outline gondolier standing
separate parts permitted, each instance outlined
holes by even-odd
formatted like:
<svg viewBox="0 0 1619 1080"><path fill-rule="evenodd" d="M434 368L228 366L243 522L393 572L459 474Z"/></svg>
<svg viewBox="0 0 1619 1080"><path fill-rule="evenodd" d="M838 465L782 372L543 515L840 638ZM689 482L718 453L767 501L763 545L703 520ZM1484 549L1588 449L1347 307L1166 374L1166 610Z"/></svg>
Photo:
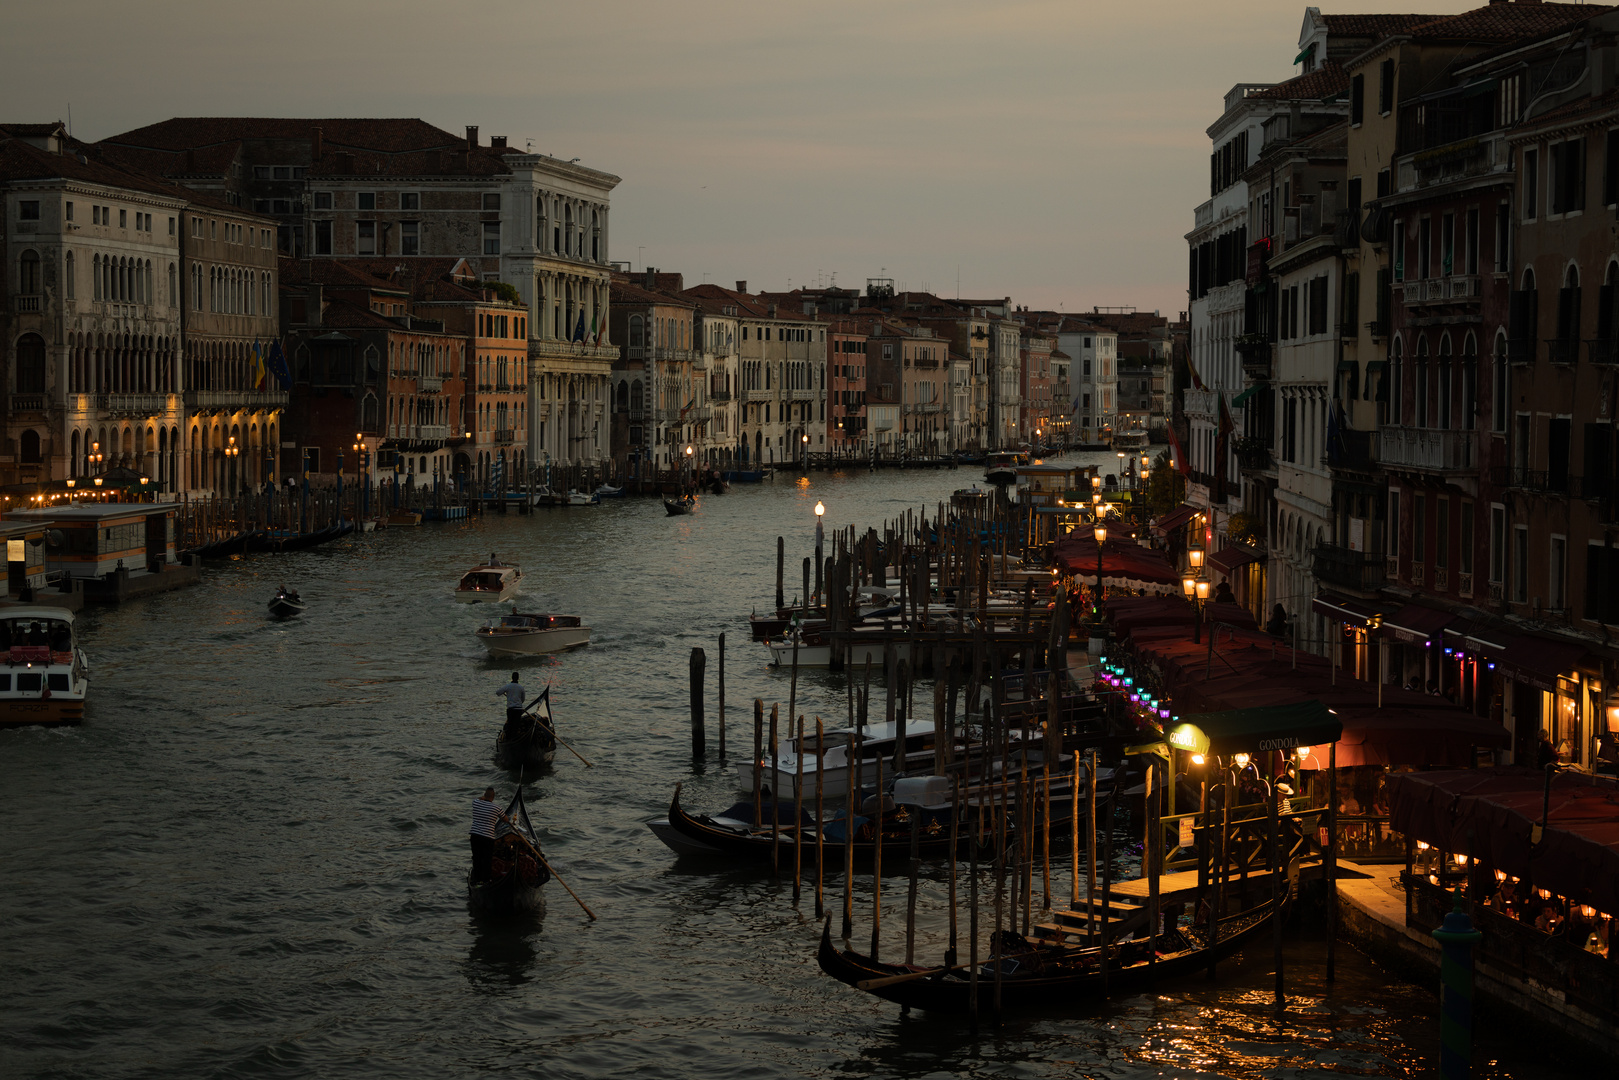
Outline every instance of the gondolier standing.
<svg viewBox="0 0 1619 1080"><path fill-rule="evenodd" d="M526 695L525 689L518 681L519 672L513 671L511 675L511 680L495 692L496 696L504 696L507 701L507 724L514 727L521 719L524 711L523 707Z"/></svg>
<svg viewBox="0 0 1619 1080"><path fill-rule="evenodd" d="M473 821L469 836L473 859L473 882L482 882L489 879L498 822L508 820L495 801L496 793L494 787L487 787L483 795L473 803Z"/></svg>

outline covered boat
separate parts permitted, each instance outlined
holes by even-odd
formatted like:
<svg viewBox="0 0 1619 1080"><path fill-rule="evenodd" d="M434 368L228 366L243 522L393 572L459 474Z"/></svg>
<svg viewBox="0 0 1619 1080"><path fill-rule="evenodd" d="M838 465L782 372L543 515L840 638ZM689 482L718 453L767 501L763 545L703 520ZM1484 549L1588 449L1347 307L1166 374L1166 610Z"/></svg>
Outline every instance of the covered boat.
<svg viewBox="0 0 1619 1080"><path fill-rule="evenodd" d="M543 905L542 886L551 879L551 873L542 854L539 841L527 814L519 784L516 794L504 811L511 824L503 821L498 828L489 880L474 881L470 868L467 881L468 901L472 910L494 914L507 914L538 910Z"/></svg>
<svg viewBox="0 0 1619 1080"><path fill-rule="evenodd" d="M35 724L60 725L79 724L83 719L87 682L88 662L75 637L73 612L56 607L11 607L0 612L0 655L5 656L6 666L0 673L0 728Z"/></svg>
<svg viewBox="0 0 1619 1080"><path fill-rule="evenodd" d="M476 629L476 637L493 656L534 655L563 651L588 644L592 629L583 625L581 616L538 613L519 613L514 609L512 613L502 616L498 624L493 623Z"/></svg>
<svg viewBox="0 0 1619 1080"><path fill-rule="evenodd" d="M504 602L517 592L522 579L522 572L518 566L497 561L492 557L489 562L473 567L462 576L455 592L456 600L463 603Z"/></svg>
<svg viewBox="0 0 1619 1080"><path fill-rule="evenodd" d="M550 764L554 759L557 743L548 686L517 720L508 719L497 739L494 754L494 762L497 767L520 772Z"/></svg>

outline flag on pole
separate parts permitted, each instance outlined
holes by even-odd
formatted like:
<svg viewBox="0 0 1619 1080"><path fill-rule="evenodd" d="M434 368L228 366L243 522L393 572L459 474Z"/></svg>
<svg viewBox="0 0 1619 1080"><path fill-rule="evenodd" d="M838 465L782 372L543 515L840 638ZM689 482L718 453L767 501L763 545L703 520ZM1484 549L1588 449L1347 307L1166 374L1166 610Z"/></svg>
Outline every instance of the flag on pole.
<svg viewBox="0 0 1619 1080"><path fill-rule="evenodd" d="M1167 436L1172 450L1173 464L1183 476L1189 479L1190 471L1189 463L1180 443L1173 421L1166 425Z"/></svg>
<svg viewBox="0 0 1619 1080"><path fill-rule="evenodd" d="M1204 390L1207 388L1202 381L1198 372L1192 362L1190 355L1187 355L1187 365L1194 390Z"/></svg>
<svg viewBox="0 0 1619 1080"><path fill-rule="evenodd" d="M695 406L695 395L688 402L680 411L679 417L683 421L685 414Z"/></svg>
<svg viewBox="0 0 1619 1080"><path fill-rule="evenodd" d="M608 327L608 319L605 312L601 314L599 321L599 328L596 335L594 343L598 346L603 345Z"/></svg>
<svg viewBox="0 0 1619 1080"><path fill-rule="evenodd" d="M584 308L581 306L573 334L571 340L577 343L583 343L585 339L585 325Z"/></svg>
<svg viewBox="0 0 1619 1080"><path fill-rule="evenodd" d="M268 372L265 363L263 348L259 340L255 339L252 348L254 379L253 385L255 390L260 390L264 389L268 376Z"/></svg>
<svg viewBox="0 0 1619 1080"><path fill-rule="evenodd" d="M290 389L292 380L285 356L279 340L274 340L270 344L268 352L267 365L270 371L275 377L281 389Z"/></svg>

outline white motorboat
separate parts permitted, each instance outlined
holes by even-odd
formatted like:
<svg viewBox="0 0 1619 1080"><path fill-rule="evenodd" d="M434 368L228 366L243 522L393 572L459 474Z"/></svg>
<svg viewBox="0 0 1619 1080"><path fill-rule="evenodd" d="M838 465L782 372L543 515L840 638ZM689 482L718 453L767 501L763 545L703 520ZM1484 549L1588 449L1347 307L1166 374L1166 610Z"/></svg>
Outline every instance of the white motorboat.
<svg viewBox="0 0 1619 1080"><path fill-rule="evenodd" d="M814 632L798 634L796 664L802 668L825 668L830 666L834 648L844 650L842 644L835 646ZM862 642L856 630L856 638L846 659L856 667L861 667L869 661L874 667L881 669L884 663L885 642L879 641ZM795 632L790 630L785 635L765 639L764 644L771 654L771 664L789 667L795 662ZM894 642L896 660L909 662L911 658L909 641Z"/></svg>
<svg viewBox="0 0 1619 1080"><path fill-rule="evenodd" d="M756 770L761 773L761 785L780 798L791 798L796 791L800 756L803 760L804 799L813 799L818 787L823 800L845 797L850 789L852 762L860 763L860 782L865 786L875 782L877 758L884 759L884 772L892 775L893 756L900 725L896 721L867 724L863 731L845 727L824 733L820 757L813 752L816 742L813 732L805 736L802 755L797 738L780 739L773 755L767 750L761 761L743 761L736 766L740 789L751 791ZM907 771L931 771L934 759L934 726L931 720L912 720L905 723Z"/></svg>
<svg viewBox="0 0 1619 1080"><path fill-rule="evenodd" d="M594 493L585 493L576 489L570 489L567 494L566 500L568 506L587 506L600 504L600 496Z"/></svg>
<svg viewBox="0 0 1619 1080"><path fill-rule="evenodd" d="M74 629L74 613L61 607L7 607L0 616L0 656L7 666L0 673L0 728L27 725L70 725L82 722L86 697L88 660L77 644Z"/></svg>
<svg viewBox="0 0 1619 1080"><path fill-rule="evenodd" d="M614 486L604 483L597 488L594 493L597 498L618 497L622 497L625 492L622 486Z"/></svg>
<svg viewBox="0 0 1619 1080"><path fill-rule="evenodd" d="M517 592L522 578L522 572L516 565L492 561L474 567L463 575L455 592L456 601L466 603L504 602Z"/></svg>
<svg viewBox="0 0 1619 1080"><path fill-rule="evenodd" d="M525 614L514 611L499 620L476 630L477 639L495 656L536 655L562 651L588 644L592 628L582 625L581 616L534 613Z"/></svg>

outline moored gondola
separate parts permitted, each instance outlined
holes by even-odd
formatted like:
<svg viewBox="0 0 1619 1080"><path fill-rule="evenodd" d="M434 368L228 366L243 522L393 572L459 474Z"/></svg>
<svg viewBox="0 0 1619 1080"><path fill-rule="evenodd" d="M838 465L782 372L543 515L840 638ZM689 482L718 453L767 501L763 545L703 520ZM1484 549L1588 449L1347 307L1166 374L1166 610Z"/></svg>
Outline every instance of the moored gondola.
<svg viewBox="0 0 1619 1080"><path fill-rule="evenodd" d="M1282 898L1221 919L1217 938L1212 941L1203 928L1174 928L1155 936L1108 944L1104 971L1102 946L1086 947L1031 942L1008 929L991 938L991 951L976 968L948 955L945 966L934 968L882 962L832 944L828 917L817 956L820 969L840 981L897 1004L933 1011L963 1013L974 1009L987 1014L994 1012L997 993L1002 1009L1037 1006L1096 997L1200 971L1253 941L1277 917L1285 917L1293 892L1291 871L1289 889Z"/></svg>
<svg viewBox="0 0 1619 1080"><path fill-rule="evenodd" d="M550 687L548 686L518 719L508 719L497 738L494 754L494 763L497 767L515 771L533 769L551 764L554 759L557 743L553 717L549 697Z"/></svg>
<svg viewBox="0 0 1619 1080"><path fill-rule="evenodd" d="M511 914L538 910L544 905L541 888L552 876L541 852L539 841L527 814L520 783L516 793L504 812L509 823L503 821L497 833L489 878L483 881L474 880L474 871L469 869L467 887L469 905L475 911L491 914Z"/></svg>

